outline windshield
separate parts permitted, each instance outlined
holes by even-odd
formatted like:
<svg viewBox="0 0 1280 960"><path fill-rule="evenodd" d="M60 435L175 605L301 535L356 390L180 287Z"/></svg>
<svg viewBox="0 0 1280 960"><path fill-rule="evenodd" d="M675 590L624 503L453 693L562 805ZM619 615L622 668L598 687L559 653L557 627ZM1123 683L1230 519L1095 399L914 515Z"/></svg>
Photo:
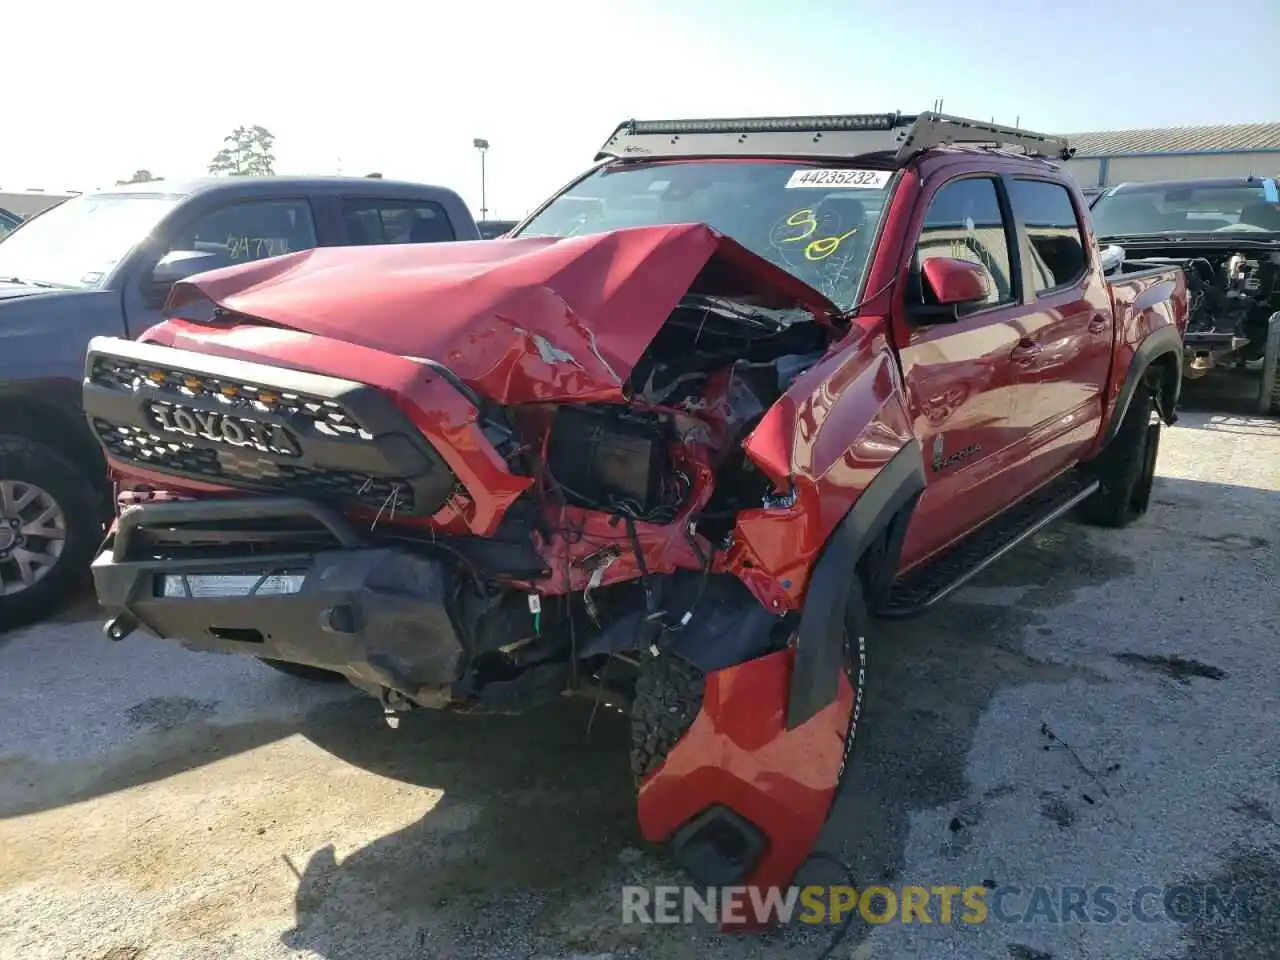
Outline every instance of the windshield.
<svg viewBox="0 0 1280 960"><path fill-rule="evenodd" d="M1199 185L1183 184L1152 184L1105 194L1095 201L1091 211L1096 233L1100 236L1116 236L1150 234L1280 232L1280 205L1274 181L1260 179L1255 182Z"/></svg>
<svg viewBox="0 0 1280 960"><path fill-rule="evenodd" d="M98 287L111 269L148 235L160 219L179 202L180 197L147 195L108 194L75 196L31 219L0 240L0 280L18 279L27 282L82 289Z"/></svg>
<svg viewBox="0 0 1280 960"><path fill-rule="evenodd" d="M831 170L790 162L689 161L660 163L616 163L597 169L556 198L520 231L519 236L572 236L629 227L704 222L818 290L842 309L853 307L888 192L892 172L848 169Z"/></svg>

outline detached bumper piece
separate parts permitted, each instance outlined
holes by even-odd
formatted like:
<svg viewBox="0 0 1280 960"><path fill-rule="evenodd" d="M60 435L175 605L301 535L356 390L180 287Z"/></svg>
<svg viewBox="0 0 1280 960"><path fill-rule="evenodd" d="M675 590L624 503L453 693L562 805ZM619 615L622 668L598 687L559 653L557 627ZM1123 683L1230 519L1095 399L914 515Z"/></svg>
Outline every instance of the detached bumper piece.
<svg viewBox="0 0 1280 960"><path fill-rule="evenodd" d="M440 706L465 665L465 649L447 605L454 594L452 571L439 561L401 549L365 545L343 517L314 502L292 498L246 499L168 502L128 507L92 568L99 601L107 609L120 614L108 624L107 634L118 640L136 625L196 649L224 651L305 664L343 673L361 685L387 689L423 705Z"/></svg>

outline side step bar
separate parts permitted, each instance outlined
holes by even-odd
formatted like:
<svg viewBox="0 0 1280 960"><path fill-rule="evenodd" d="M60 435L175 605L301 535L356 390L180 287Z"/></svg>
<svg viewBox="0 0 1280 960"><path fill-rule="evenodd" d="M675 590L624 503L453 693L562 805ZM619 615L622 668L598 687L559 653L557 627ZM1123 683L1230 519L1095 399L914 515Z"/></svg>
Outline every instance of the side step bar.
<svg viewBox="0 0 1280 960"><path fill-rule="evenodd" d="M1009 508L919 567L904 574L893 583L886 602L874 612L876 616L884 618L905 618L923 613L956 590L996 560L1064 514L1095 491L1099 484L1075 470L1049 483L1019 503Z"/></svg>

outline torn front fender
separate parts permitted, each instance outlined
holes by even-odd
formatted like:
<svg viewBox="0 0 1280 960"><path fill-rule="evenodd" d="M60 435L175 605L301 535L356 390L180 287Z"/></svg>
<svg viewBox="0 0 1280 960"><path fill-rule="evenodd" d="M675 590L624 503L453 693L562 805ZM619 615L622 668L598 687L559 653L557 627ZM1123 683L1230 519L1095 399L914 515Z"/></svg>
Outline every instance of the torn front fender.
<svg viewBox="0 0 1280 960"><path fill-rule="evenodd" d="M787 704L795 651L786 649L707 675L702 708L684 737L671 749L662 765L640 785L637 813L642 833L651 843L684 842L687 826L709 810L728 809L762 837L758 858L748 865L742 883L763 891L788 884L817 841L835 796L844 767L855 714L855 691L844 671L837 668L839 687L837 698L798 729L787 728ZM676 860L692 851L674 849Z"/></svg>
<svg viewBox="0 0 1280 960"><path fill-rule="evenodd" d="M233 314L398 355L424 358L440 363L476 391L501 404L564 401L618 401L633 367L679 301L689 292L750 299L767 307L805 307L820 316L834 316L837 308L818 291L704 224L686 224L631 228L579 237L314 249L204 273L176 285L168 306L169 315L180 315L197 303L211 303Z"/></svg>

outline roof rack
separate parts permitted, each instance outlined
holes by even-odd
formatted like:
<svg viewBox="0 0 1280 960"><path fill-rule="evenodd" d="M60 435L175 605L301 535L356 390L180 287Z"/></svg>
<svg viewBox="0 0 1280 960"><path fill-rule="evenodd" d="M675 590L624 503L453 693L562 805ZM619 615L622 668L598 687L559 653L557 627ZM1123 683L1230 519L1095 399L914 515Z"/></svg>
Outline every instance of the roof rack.
<svg viewBox="0 0 1280 960"><path fill-rule="evenodd" d="M1020 147L1025 155L1069 159L1075 151L1063 138L928 111L914 116L897 113L818 116L650 121L627 120L620 124L598 153L596 159L652 159L703 156L758 156L851 158L885 153L898 166L915 155L937 146L962 143Z"/></svg>

